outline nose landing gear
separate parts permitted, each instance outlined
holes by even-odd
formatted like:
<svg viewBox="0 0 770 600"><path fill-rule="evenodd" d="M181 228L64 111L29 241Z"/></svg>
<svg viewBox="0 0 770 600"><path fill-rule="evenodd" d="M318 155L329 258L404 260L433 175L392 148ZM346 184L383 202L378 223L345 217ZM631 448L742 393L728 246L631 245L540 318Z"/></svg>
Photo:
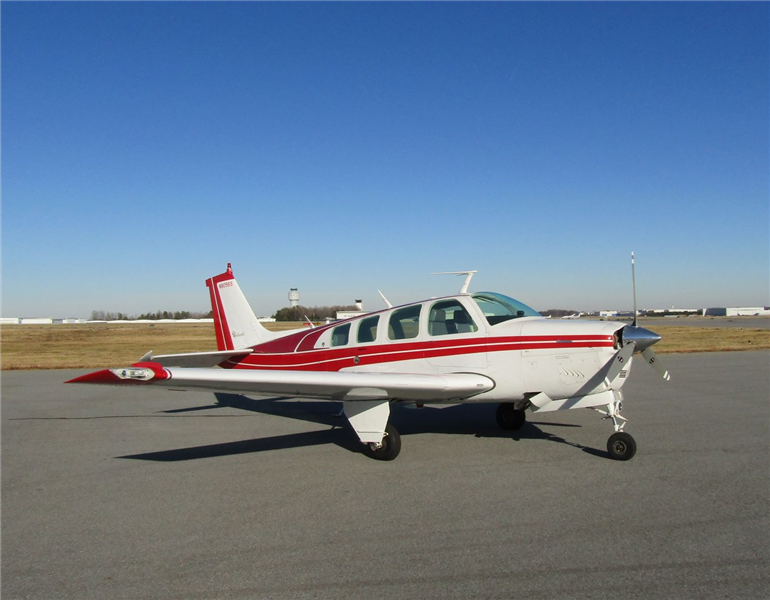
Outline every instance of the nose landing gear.
<svg viewBox="0 0 770 600"><path fill-rule="evenodd" d="M622 430L628 420L620 415L622 408L622 404L620 392L616 391L614 401L607 405L607 411L597 408L593 409L605 415L603 419L612 419L615 433L609 437L607 444L607 450L611 459L623 461L629 460L636 454L636 443L633 437Z"/></svg>

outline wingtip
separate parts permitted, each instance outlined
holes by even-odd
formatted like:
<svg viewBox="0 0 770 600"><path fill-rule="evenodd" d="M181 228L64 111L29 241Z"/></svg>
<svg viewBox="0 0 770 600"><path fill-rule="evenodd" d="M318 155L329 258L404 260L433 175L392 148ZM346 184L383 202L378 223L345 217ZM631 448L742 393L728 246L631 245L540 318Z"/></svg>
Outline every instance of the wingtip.
<svg viewBox="0 0 770 600"><path fill-rule="evenodd" d="M76 383L107 384L116 383L120 381L120 378L115 375L110 369L106 369L79 376L64 382L65 384Z"/></svg>
<svg viewBox="0 0 770 600"><path fill-rule="evenodd" d="M151 381L160 380L165 380L170 378L170 374L161 364L150 361L135 363L129 367L117 369L105 369L80 376L65 382L70 383L107 384L109 385L122 384L144 384Z"/></svg>

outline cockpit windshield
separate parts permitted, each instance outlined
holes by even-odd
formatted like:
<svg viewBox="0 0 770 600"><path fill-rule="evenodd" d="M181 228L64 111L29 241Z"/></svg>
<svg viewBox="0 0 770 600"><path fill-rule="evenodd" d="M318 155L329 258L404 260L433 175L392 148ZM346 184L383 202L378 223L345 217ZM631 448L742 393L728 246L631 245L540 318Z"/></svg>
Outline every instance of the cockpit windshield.
<svg viewBox="0 0 770 600"><path fill-rule="evenodd" d="M541 317L540 313L526 305L514 299L504 295L492 292L480 292L472 294L472 298L477 304L483 313L488 322L492 326L513 319L524 317Z"/></svg>

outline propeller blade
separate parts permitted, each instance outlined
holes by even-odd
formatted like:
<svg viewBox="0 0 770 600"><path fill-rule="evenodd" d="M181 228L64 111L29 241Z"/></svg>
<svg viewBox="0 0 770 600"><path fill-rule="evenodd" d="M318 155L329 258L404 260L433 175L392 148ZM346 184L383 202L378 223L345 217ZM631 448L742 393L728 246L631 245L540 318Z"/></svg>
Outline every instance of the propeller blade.
<svg viewBox="0 0 770 600"><path fill-rule="evenodd" d="M659 360L657 356L650 346L642 352L642 356L653 369L657 373L668 382L670 380L670 376L669 372L663 364Z"/></svg>
<svg viewBox="0 0 770 600"><path fill-rule="evenodd" d="M632 342L625 344L614 356L612 359L612 363L605 377L605 383L609 386L617 378L620 373L627 365L636 348L636 344Z"/></svg>

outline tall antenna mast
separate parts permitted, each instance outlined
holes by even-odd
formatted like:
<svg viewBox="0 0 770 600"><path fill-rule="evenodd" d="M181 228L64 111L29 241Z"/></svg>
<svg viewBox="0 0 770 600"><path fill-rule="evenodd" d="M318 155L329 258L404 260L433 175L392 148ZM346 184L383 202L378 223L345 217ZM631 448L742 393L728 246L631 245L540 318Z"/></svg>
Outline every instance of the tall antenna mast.
<svg viewBox="0 0 770 600"><path fill-rule="evenodd" d="M443 272L433 273L430 274L434 275L465 275L466 277L460 289L459 294L463 294L467 293L468 288L472 278L475 273L477 273L477 270L471 270L467 271Z"/></svg>
<svg viewBox="0 0 770 600"><path fill-rule="evenodd" d="M632 278L633 300L633 309L634 311L633 326L637 326L637 304L636 297L635 274L635 260L634 253L632 250L631 255Z"/></svg>
<svg viewBox="0 0 770 600"><path fill-rule="evenodd" d="M377 290L382 299L385 303L388 308L390 308L393 306L392 305L388 299L387 299L383 293L383 292L378 289L379 290Z"/></svg>

